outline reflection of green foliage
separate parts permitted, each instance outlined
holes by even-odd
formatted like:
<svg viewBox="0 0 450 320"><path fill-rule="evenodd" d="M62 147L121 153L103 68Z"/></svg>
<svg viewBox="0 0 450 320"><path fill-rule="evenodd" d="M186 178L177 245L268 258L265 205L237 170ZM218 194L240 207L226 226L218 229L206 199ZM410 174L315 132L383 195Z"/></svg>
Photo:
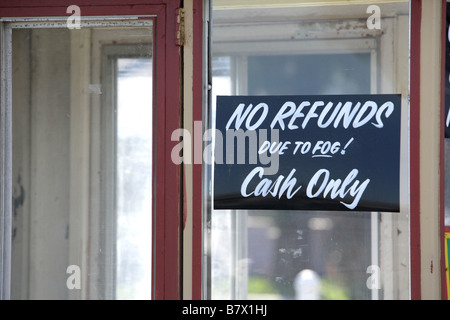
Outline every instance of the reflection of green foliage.
<svg viewBox="0 0 450 320"><path fill-rule="evenodd" d="M120 300L126 300L133 299L135 293L132 287L131 286L127 286L123 284L121 285L119 285L116 289L116 297Z"/></svg>
<svg viewBox="0 0 450 320"><path fill-rule="evenodd" d="M322 279L321 282L321 291L322 299L327 300L348 300L351 298L350 297L347 292L343 287L337 285L326 279Z"/></svg>
<svg viewBox="0 0 450 320"><path fill-rule="evenodd" d="M351 299L347 289L343 287L328 279L321 279L321 299L326 300L349 300ZM272 281L262 277L254 276L249 278L248 283L248 293L251 294L279 294L279 293Z"/></svg>
<svg viewBox="0 0 450 320"><path fill-rule="evenodd" d="M274 287L270 281L262 277L250 277L248 283L248 293L259 294L277 293L277 291Z"/></svg>

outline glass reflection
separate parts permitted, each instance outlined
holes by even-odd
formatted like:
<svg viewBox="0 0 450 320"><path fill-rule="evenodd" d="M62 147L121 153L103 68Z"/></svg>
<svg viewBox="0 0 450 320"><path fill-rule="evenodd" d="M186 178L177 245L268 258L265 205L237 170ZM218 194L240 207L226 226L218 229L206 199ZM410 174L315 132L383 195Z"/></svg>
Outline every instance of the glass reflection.
<svg viewBox="0 0 450 320"><path fill-rule="evenodd" d="M18 24L11 26L13 138L13 168L14 210L13 219L11 297L17 299L151 299L152 245L152 171L153 97L152 20L142 21L135 28L130 20L125 27L121 21L103 21L86 21L81 29L68 30L65 23L42 22Z"/></svg>
<svg viewBox="0 0 450 320"><path fill-rule="evenodd" d="M374 212L350 212L251 210L211 210L208 236L210 241L208 267L210 298L215 299L402 299L409 297L408 268L408 205L405 196L401 201L401 214ZM220 95L301 95L403 93L402 108L407 105L404 99L409 93L402 91L407 80L407 73L397 73L397 64L407 68L408 34L400 31L408 29L408 2L379 4L383 13L393 18L380 21L383 30L368 30L362 15L367 7L363 1L361 5L332 5L317 1L317 5L305 6L300 2L288 8L282 8L275 2L264 2L259 9L251 10L243 4L230 10L222 3L213 8L213 42L211 124L215 123L215 96ZM367 284L372 274L378 276L376 284L383 283L384 288ZM402 128L402 154L408 155L403 143L409 134ZM400 190L407 190L407 180L403 174ZM403 157L401 168L407 168L407 163ZM375 274L371 270L383 270ZM397 44L393 39L401 39Z"/></svg>
<svg viewBox="0 0 450 320"><path fill-rule="evenodd" d="M152 101L152 60L143 58L118 58L117 63L117 182L116 188L117 206L117 255L116 294L118 299L151 299L151 268L152 234L151 229L152 213L152 125L152 108L150 108Z"/></svg>

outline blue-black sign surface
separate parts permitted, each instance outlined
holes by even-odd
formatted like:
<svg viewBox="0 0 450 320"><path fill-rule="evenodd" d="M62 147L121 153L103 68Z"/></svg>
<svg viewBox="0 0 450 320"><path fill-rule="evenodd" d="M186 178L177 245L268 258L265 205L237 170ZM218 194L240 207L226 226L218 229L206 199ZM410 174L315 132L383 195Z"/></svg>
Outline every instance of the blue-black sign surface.
<svg viewBox="0 0 450 320"><path fill-rule="evenodd" d="M378 211L399 212L400 123L401 119L401 95L391 94L387 95L335 95L311 96L217 96L216 113L213 205L215 209L301 210Z"/></svg>
<svg viewBox="0 0 450 320"><path fill-rule="evenodd" d="M446 20L446 33L445 46L446 50L445 69L445 120L444 118L445 124L445 138L450 138L450 31L449 33L450 27L450 5L447 5Z"/></svg>

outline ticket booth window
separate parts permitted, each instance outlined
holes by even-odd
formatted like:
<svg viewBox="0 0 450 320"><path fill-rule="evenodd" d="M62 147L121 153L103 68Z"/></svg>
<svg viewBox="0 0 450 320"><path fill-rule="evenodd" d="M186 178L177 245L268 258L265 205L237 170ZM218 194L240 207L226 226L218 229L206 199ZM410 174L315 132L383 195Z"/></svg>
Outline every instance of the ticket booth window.
<svg viewBox="0 0 450 320"><path fill-rule="evenodd" d="M385 4L372 1L354 6L337 2L333 5L322 1L284 5L262 2L258 5L247 3L237 4L226 1L213 1L212 23L212 78L211 129L215 122L215 96L321 95L401 93L402 120L401 125L400 212L337 212L298 210L219 210L212 208L209 214L207 240L210 245L207 266L209 298L216 299L404 299L409 297L409 268L408 131L408 56L409 5L407 1ZM380 15L376 27L369 24L372 11L368 10L369 4L375 4ZM315 282L313 289L301 284ZM304 292L310 289L314 291L311 296Z"/></svg>
<svg viewBox="0 0 450 320"><path fill-rule="evenodd" d="M174 299L179 297L179 167L170 161L170 151L166 136L179 127L180 48L176 40L176 2L149 1L135 7L118 1L113 4L97 5L80 3L80 7L62 2L51 6L27 3L20 6L2 5L2 17L0 22L1 44L2 99L2 163L7 170L3 172L1 198L6 199L1 216L2 247L0 298L24 299ZM78 7L79 20L70 9L74 7Z"/></svg>
<svg viewBox="0 0 450 320"><path fill-rule="evenodd" d="M181 1L164 0L108 1L43 1L24 0L0 5L0 299L356 299L409 299L448 296L448 241L449 237L448 182L449 136L437 138L443 113L444 70L437 70L445 56L440 41L448 38L438 26L446 1L306 0L261 1L207 0ZM229 101L268 99L270 107L253 105L230 120L230 126L259 127L252 120L272 114L272 102L293 99L321 98L311 107L288 104L274 126L288 125L287 142L313 141L322 155L287 166L273 174L260 170L236 192L236 166L214 162L228 145L221 135L233 105ZM333 129L314 135L329 124L336 109L321 108L320 100L337 101L341 96L351 104L362 98L366 113L352 113L359 105L344 106ZM327 186L287 178L283 170L291 165L296 179L317 169L317 163L324 164L318 172ZM384 119L394 120L395 125L368 135L351 137L371 114L375 120L366 127L380 127ZM340 164L328 166L326 143L340 142ZM360 170L358 183L363 183L367 195L348 188L356 170L341 176L348 164ZM372 112L386 96L395 98L394 111L387 106L374 116ZM247 144L235 157L247 160L254 145ZM304 186L293 203L285 201L300 189L292 190L295 180ZM357 147L368 152L358 153L358 163L351 154ZM267 195L276 195L281 195L267 207ZM264 175L256 189L250 191L258 177ZM248 128L243 141L253 142ZM355 208L345 201L353 197ZM302 131L293 129L302 122ZM446 107L445 124L450 119ZM228 188L235 193L219 193Z"/></svg>
<svg viewBox="0 0 450 320"><path fill-rule="evenodd" d="M79 30L45 28L48 24L38 24L33 28L11 28L12 48L15 54L12 59L13 81L12 85L13 117L13 158L14 197L24 201L16 203L12 248L12 298L63 297L66 274L58 271L71 267L72 282L93 298L151 298L151 287L152 179L152 25L126 28L119 23L110 22L96 27L87 26ZM85 252L89 255L78 263Z"/></svg>

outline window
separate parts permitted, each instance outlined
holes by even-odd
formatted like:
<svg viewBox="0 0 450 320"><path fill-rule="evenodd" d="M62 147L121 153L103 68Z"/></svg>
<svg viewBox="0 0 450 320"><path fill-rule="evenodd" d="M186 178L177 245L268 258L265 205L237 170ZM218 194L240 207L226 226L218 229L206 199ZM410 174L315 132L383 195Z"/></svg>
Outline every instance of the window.
<svg viewBox="0 0 450 320"><path fill-rule="evenodd" d="M180 49L176 43L175 2L165 3L149 1L145 4L131 7L126 3L81 6L82 19L79 28L69 28L64 2L50 9L37 4L25 5L17 11L4 4L0 24L2 56L1 63L3 99L1 103L2 129L9 134L1 134L2 162L9 168L2 172L2 216L1 233L6 241L1 241L1 297L17 299L125 299L176 298L179 294L179 250L180 194L179 167L169 161L171 149L165 137L180 126L180 90L173 90L180 86Z"/></svg>
<svg viewBox="0 0 450 320"><path fill-rule="evenodd" d="M73 265L73 286L80 286L81 297L100 298L151 298L151 292L152 174L152 49L152 27L150 19L148 26L124 28L118 22L100 23L100 27L90 27L78 30L44 28L49 24L39 24L32 28L11 28L13 50L16 54L12 58L13 80L12 87L13 117L13 171L14 193L15 200L13 223L12 254L12 298L59 298L71 293L64 285L68 276L64 270ZM131 39L136 43L118 44Z"/></svg>
<svg viewBox="0 0 450 320"><path fill-rule="evenodd" d="M216 299L292 299L306 297L300 283L308 279L316 281L318 288L314 297L320 299L404 299L409 297L408 151L408 2L376 4L381 11L380 28L368 28L368 4L354 5L326 4L319 1L315 4L262 2L256 8L248 3L232 4L226 1L214 1L212 17L213 78L212 82L211 129L215 122L215 96L220 95L288 95L400 93L402 97L402 131L400 213L376 212L349 212L250 210L209 210L207 236L209 253L206 263L208 278L208 297ZM376 280L373 285L368 280Z"/></svg>

